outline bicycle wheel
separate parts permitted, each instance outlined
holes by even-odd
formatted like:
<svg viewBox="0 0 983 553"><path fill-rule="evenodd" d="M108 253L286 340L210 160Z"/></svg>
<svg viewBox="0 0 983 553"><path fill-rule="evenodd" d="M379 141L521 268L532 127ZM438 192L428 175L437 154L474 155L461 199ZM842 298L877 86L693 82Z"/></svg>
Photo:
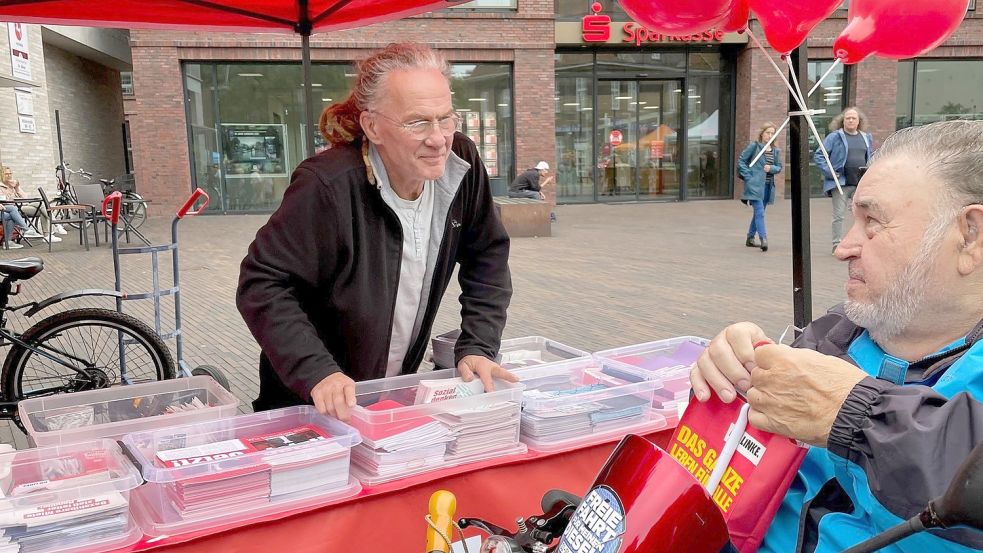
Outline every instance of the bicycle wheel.
<svg viewBox="0 0 983 553"><path fill-rule="evenodd" d="M127 220L131 228L138 229L145 221L147 217L147 203L137 192L126 192L124 195L125 199L135 201L131 203L124 204L122 209L123 215Z"/></svg>
<svg viewBox="0 0 983 553"><path fill-rule="evenodd" d="M16 401L33 397L175 378L174 361L164 342L146 325L133 317L106 309L84 308L57 313L40 321L25 332L21 338L30 348L14 344L3 366L2 379L6 399ZM123 338L123 359L125 363L126 379L121 375L120 334ZM58 360L47 358L42 352Z"/></svg>

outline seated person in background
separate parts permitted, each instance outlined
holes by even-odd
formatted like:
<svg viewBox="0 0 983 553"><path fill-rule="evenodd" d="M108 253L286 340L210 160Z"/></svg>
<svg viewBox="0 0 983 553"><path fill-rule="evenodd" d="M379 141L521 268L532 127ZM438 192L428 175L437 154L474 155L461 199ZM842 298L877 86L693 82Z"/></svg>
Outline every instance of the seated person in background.
<svg viewBox="0 0 983 553"><path fill-rule="evenodd" d="M3 165L0 174L0 195L5 199L27 198L17 180L13 178L12 168ZM32 217L40 211L41 229L47 229L50 222L48 213L43 204L38 205L26 204L19 207L8 205L3 209L9 214L11 209L21 209L24 216ZM27 228L24 236L28 238L47 238L32 228ZM60 225L55 225L54 234L68 234ZM52 235L52 242L60 242L62 238ZM20 223L11 216L15 223L20 228ZM18 212L17 216L23 221L23 217Z"/></svg>
<svg viewBox="0 0 983 553"><path fill-rule="evenodd" d="M768 339L760 327L748 322L732 325L715 337L691 372L695 397L705 401L713 389L727 403L742 391L750 404L749 422L756 427L806 442L812 446L762 544L762 552L839 552L921 512L930 500L942 495L962 461L983 438L983 170L983 121L948 121L897 131L875 155L852 200L855 223L834 251L837 258L848 263L847 302L809 324L792 346L753 344ZM883 551L914 553L983 550L983 532L951 527L904 540Z"/></svg>
<svg viewBox="0 0 983 553"><path fill-rule="evenodd" d="M511 198L525 198L545 200L545 196L542 191L542 188L554 180L552 176L546 177L549 171L549 164L545 161L540 161L534 168L528 169L517 176L510 186L508 196Z"/></svg>

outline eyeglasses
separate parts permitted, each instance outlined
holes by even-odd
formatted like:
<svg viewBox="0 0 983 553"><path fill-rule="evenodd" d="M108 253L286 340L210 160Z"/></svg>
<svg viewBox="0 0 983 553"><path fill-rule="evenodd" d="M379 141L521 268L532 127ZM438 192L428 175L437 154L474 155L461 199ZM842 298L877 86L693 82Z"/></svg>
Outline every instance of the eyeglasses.
<svg viewBox="0 0 983 553"><path fill-rule="evenodd" d="M391 118L380 112L372 112L381 116L387 120L400 127L414 138L419 139L425 139L431 132L432 126L435 126L443 136L448 137L452 136L459 128L460 120L459 116L455 113L434 120L426 119L416 120L404 123Z"/></svg>

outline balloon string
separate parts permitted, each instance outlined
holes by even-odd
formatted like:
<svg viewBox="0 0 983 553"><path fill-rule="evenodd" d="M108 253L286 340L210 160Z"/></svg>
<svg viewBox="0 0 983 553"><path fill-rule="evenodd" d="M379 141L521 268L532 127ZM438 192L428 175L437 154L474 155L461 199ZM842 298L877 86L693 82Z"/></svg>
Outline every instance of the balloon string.
<svg viewBox="0 0 983 553"><path fill-rule="evenodd" d="M749 27L745 31L757 47L772 66L785 84L791 95L798 105L800 110L806 118L812 132L819 144L819 149L822 153L825 161L833 176L837 188L842 195L842 191L835 170L833 167L823 143L823 137L819 135L810 114L796 79L796 87L793 87L783 72L774 61L769 53L763 46ZM757 154L750 164L753 166L763 154L765 147ZM786 61L789 67L791 73L795 80L795 72L791 65L790 59L786 56ZM777 131L766 147L779 136Z"/></svg>

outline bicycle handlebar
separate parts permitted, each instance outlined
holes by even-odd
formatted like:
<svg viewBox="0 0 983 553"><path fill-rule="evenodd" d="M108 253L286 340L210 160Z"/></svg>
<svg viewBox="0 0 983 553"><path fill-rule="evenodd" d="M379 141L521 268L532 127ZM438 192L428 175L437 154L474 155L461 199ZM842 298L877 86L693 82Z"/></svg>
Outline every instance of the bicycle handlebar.
<svg viewBox="0 0 983 553"><path fill-rule="evenodd" d="M176 214L177 219L181 219L185 216L196 216L206 209L209 203L210 199L209 195L200 187L195 190L184 204L179 209ZM196 201L203 197L204 198L204 202L197 210L189 211Z"/></svg>
<svg viewBox="0 0 983 553"><path fill-rule="evenodd" d="M81 168L77 170L72 170L69 163L66 162L56 167L56 172L61 170L74 175L79 175L87 179L91 179L92 173L88 172Z"/></svg>
<svg viewBox="0 0 983 553"><path fill-rule="evenodd" d="M102 215L110 220L111 225L115 227L118 223L121 211L122 195L118 190L103 198L102 207ZM112 209L111 213L106 212L110 202L112 205Z"/></svg>

